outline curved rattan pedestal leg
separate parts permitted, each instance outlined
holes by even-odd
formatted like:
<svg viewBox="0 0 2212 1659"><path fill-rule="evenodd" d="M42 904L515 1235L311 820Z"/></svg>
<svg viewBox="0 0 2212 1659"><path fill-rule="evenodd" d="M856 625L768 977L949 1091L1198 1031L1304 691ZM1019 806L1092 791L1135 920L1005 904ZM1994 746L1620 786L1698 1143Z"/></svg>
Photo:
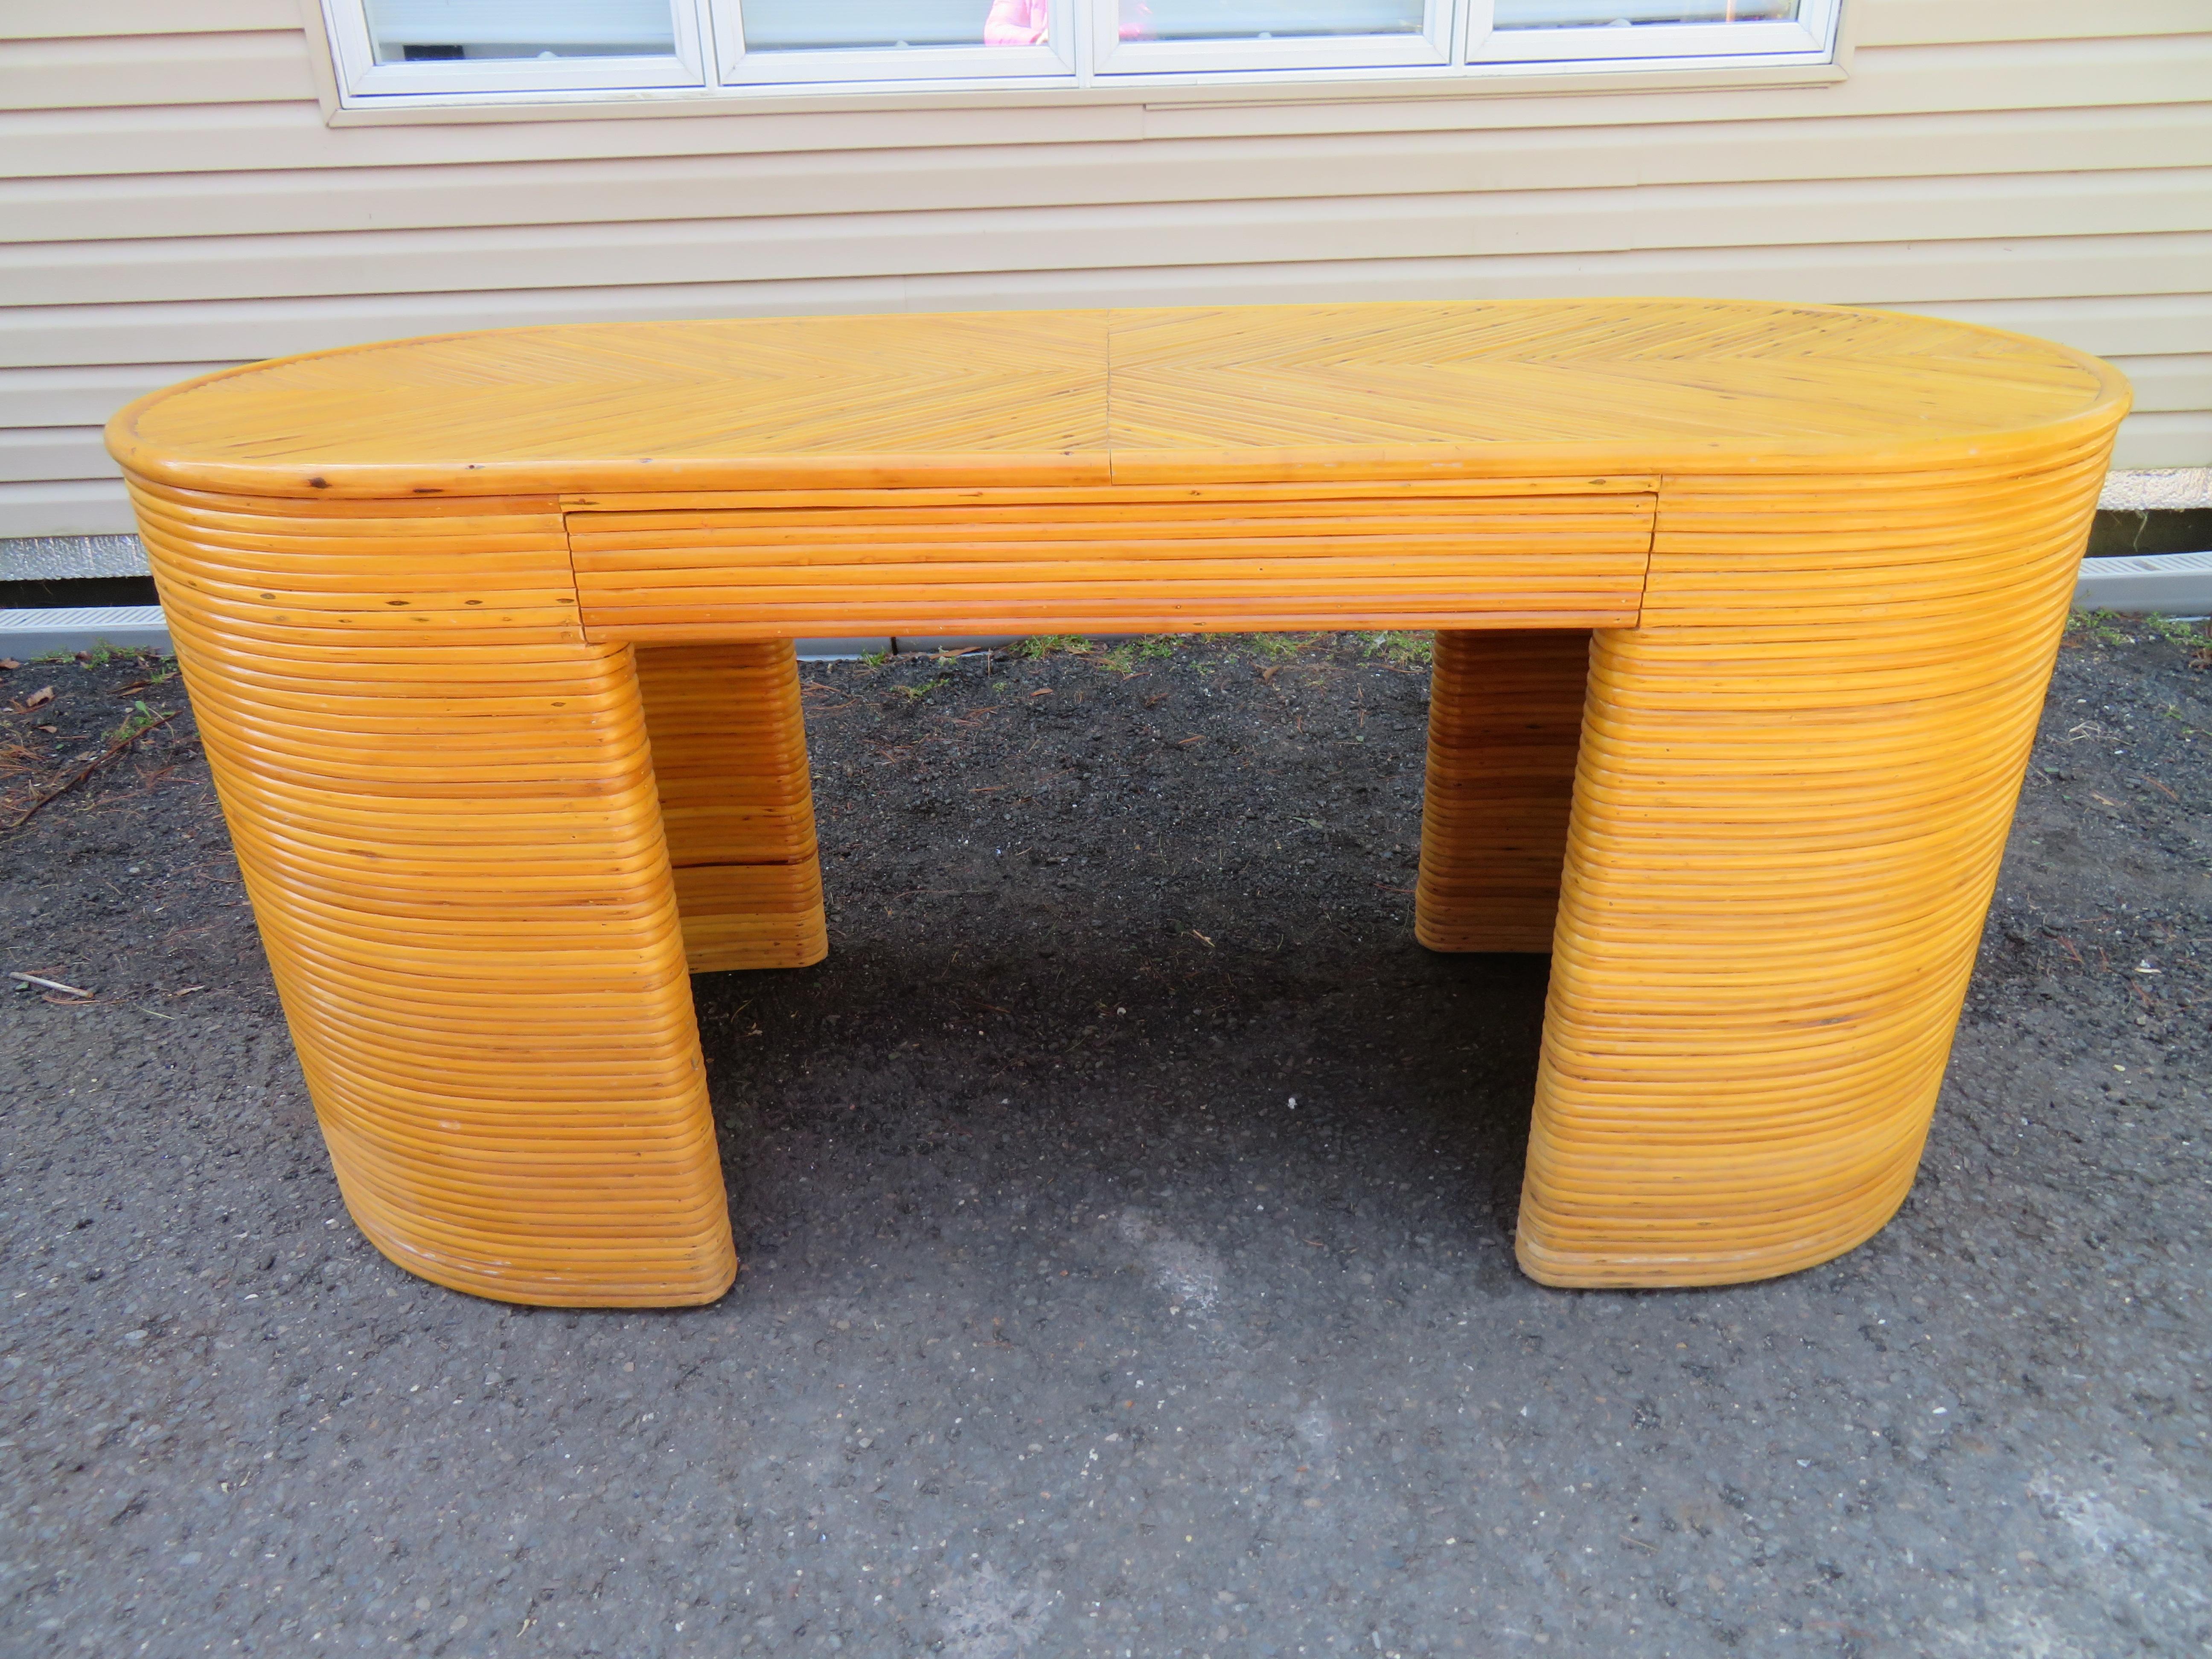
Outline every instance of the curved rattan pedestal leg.
<svg viewBox="0 0 2212 1659"><path fill-rule="evenodd" d="M562 1305L669 1305L714 1299L736 1271L632 653L583 641L553 502L258 502L140 487L135 499L222 799L304 1072L349 1212L380 1251L425 1279L501 1300Z"/></svg>
<svg viewBox="0 0 2212 1659"><path fill-rule="evenodd" d="M1552 946L1589 657L1588 631L1440 630L1435 639L1415 931L1420 944L1438 951L1546 951Z"/></svg>
<svg viewBox="0 0 2212 1659"><path fill-rule="evenodd" d="M827 938L794 645L785 642L635 647L637 667L690 969L697 972L811 965L827 956Z"/></svg>
<svg viewBox="0 0 2212 1659"><path fill-rule="evenodd" d="M1663 493L1642 627L1595 635L1517 1247L1527 1272L1555 1285L1694 1285L1766 1277L1833 1258L1881 1228L1910 1188L1937 1094L2103 468L2105 440L1988 472L1693 480Z"/></svg>

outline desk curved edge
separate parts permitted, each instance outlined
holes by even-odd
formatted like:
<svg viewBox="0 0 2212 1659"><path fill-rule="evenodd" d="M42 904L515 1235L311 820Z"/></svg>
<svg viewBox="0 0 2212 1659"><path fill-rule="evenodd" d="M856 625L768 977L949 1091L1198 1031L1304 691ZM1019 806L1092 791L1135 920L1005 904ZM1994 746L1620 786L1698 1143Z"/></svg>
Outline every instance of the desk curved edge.
<svg viewBox="0 0 2212 1659"><path fill-rule="evenodd" d="M1641 625L1595 635L1517 1242L1523 1268L1545 1283L1570 1286L1711 1285L1769 1277L1833 1259L1879 1231L1911 1189L1937 1099L2118 417L2101 430L1945 474L1672 479L1663 491Z"/></svg>
<svg viewBox="0 0 2212 1659"><path fill-rule="evenodd" d="M629 648L582 638L558 512L547 501L307 503L206 496L133 481L134 501L244 878L347 1208L384 1255L434 1283L505 1301L576 1306L674 1305L715 1299L737 1272L653 774Z"/></svg>

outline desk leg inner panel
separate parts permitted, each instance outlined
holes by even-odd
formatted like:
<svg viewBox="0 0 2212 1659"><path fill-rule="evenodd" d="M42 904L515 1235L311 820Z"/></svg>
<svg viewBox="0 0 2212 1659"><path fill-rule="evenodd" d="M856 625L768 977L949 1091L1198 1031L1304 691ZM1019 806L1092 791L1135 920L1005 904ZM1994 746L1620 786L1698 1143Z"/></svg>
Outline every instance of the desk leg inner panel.
<svg viewBox="0 0 2212 1659"><path fill-rule="evenodd" d="M638 647L635 656L690 971L807 966L826 957L827 940L795 647L789 642Z"/></svg>
<svg viewBox="0 0 2212 1659"><path fill-rule="evenodd" d="M1539 952L1552 949L1588 675L1589 631L1443 630L1436 635L1415 928L1419 942L1434 951Z"/></svg>

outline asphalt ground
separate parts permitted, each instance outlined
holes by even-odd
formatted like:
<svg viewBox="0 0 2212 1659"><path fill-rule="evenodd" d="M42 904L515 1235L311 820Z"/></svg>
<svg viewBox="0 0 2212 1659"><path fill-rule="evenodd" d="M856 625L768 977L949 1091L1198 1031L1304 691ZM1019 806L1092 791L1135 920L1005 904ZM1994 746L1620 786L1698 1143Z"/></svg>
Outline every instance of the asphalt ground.
<svg viewBox="0 0 2212 1659"><path fill-rule="evenodd" d="M99 753L136 702L180 713L1 840L0 963L94 993L0 995L0 1643L5 1654L1064 1656L1924 1654L2070 1659L2212 1650L2206 823L2212 683L2178 632L2107 621L2069 636L1919 1182L1894 1224L1840 1261L1771 1283L1700 1292L1561 1293L1521 1277L1510 1243L1544 989L1543 958L1431 956L1409 936L1426 673L1409 641L1182 641L1026 659L809 666L806 676L834 954L813 970L702 977L696 987L744 1274L716 1305L674 1314L531 1312L440 1291L384 1262L344 1217L242 896L181 688L154 663L30 665L0 675L15 806Z"/></svg>

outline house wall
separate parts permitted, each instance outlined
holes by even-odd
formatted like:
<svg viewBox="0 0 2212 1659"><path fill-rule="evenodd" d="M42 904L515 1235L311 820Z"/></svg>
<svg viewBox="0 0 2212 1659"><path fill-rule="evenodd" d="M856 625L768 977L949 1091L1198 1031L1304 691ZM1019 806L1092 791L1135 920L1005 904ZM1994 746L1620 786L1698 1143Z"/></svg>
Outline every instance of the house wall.
<svg viewBox="0 0 2212 1659"><path fill-rule="evenodd" d="M0 538L126 532L131 519L99 436L107 414L137 393L221 364L381 337L500 325L599 319L1342 299L1692 293L1891 306L2045 335L2114 359L2138 390L2117 461L2122 468L2197 467L2212 460L2212 6L2201 0L1848 0L1849 75L1834 85L1540 94L1490 88L1437 98L1145 105L1035 97L1033 104L331 126L317 97L313 42L290 0L13 0L0 66Z"/></svg>

